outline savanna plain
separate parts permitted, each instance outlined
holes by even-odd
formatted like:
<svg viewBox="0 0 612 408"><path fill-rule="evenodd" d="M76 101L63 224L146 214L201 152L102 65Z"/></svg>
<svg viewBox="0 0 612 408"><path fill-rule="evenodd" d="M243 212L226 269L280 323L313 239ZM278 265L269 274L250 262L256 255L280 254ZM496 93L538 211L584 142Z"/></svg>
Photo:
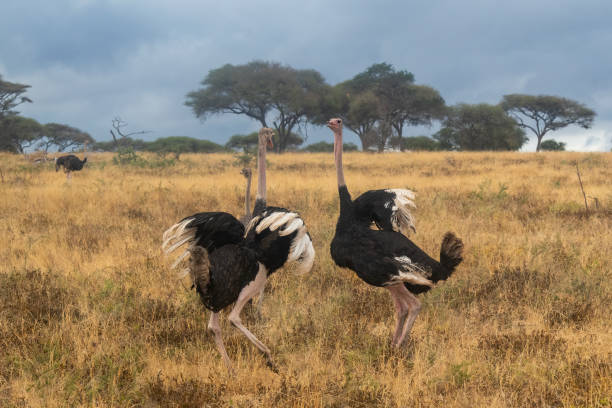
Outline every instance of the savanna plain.
<svg viewBox="0 0 612 408"><path fill-rule="evenodd" d="M156 407L612 407L611 271L612 267L612 153L420 153L411 152L382 154L346 153L344 159L347 184L354 197L367 189L408 187L417 193L415 243L437 259L442 235L451 229L465 241L465 259L451 278L420 298L424 306L403 349L395 350L390 344L395 321L392 302L386 290L368 286L348 270L336 268L328 252L339 209L332 153L268 155L268 203L299 211L309 228L318 255L311 273L298 276L289 268L271 275L260 312L254 306L246 306L242 322L271 349L280 372L272 373L255 347L223 318L222 329L235 374L229 375L206 328L209 313L186 281L178 281L160 249L162 232L181 218L199 211L226 211L238 216L243 213L245 185L231 154L183 155L174 163L148 156L136 165L115 165L112 154L90 154L87 166L69 181L50 162L34 166L15 154L0 156L0 407ZM575 169L578 163L589 207L587 212Z"/></svg>

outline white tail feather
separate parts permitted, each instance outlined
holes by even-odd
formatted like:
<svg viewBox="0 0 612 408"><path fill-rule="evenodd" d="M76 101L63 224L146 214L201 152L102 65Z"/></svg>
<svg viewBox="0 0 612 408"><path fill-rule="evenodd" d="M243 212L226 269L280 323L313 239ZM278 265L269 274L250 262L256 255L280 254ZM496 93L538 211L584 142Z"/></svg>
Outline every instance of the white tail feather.
<svg viewBox="0 0 612 408"><path fill-rule="evenodd" d="M191 248L188 248L174 261L170 268L170 269L174 269L186 256L190 254L189 249Z"/></svg>
<svg viewBox="0 0 612 408"><path fill-rule="evenodd" d="M182 260L189 255L190 251L196 244L195 240L196 228L187 228L187 225L192 222L193 218L188 218L172 226L165 231L163 235L163 240L162 249L167 256L188 242L189 245L178 257L171 265L170 269L176 268ZM184 270L179 274L185 277Z"/></svg>
<svg viewBox="0 0 612 408"><path fill-rule="evenodd" d="M290 221L295 219L299 215L295 213L286 213L285 215L281 217L273 223L270 225L269 230L274 231L280 227L284 225Z"/></svg>
<svg viewBox="0 0 612 408"><path fill-rule="evenodd" d="M408 205L414 208L417 208L413 201L416 195L413 191L406 189L388 189L385 191L395 194L396 198L401 205Z"/></svg>
<svg viewBox="0 0 612 408"><path fill-rule="evenodd" d="M187 242L195 239L195 231L189 231L189 232L180 236L181 240L175 243L170 247L165 250L166 253L171 253L179 247L183 245L183 244Z"/></svg>
<svg viewBox="0 0 612 408"><path fill-rule="evenodd" d="M245 238L248 234L254 227L259 221L261 218L261 216L257 216L253 218L252 218L245 229L245 233L244 236Z"/></svg>
<svg viewBox="0 0 612 408"><path fill-rule="evenodd" d="M406 189L387 189L386 191L395 194L394 205L392 209L391 223L394 230L403 234L409 236L411 230L416 233L414 218L411 213L410 207L417 208L414 202L415 194L413 191Z"/></svg>
<svg viewBox="0 0 612 408"><path fill-rule="evenodd" d="M265 217L261 220L261 222L257 225L256 229L256 233L260 233L265 229L269 227L270 225L286 215L288 213L282 212L275 212Z"/></svg>
<svg viewBox="0 0 612 408"><path fill-rule="evenodd" d="M167 254L166 248L170 243L172 241L180 238L184 231L186 227L194 218L189 218L182 221L172 226L165 231L162 238L163 239L162 248Z"/></svg>
<svg viewBox="0 0 612 408"><path fill-rule="evenodd" d="M298 232L292 241L290 248L288 257L288 261L294 261L298 259L304 250L306 245L311 240L306 233L306 229L302 227Z"/></svg>
<svg viewBox="0 0 612 408"><path fill-rule="evenodd" d="M295 218L286 225L284 229L279 231L279 235L281 236L285 236L290 234L299 228L301 228L304 224L304 223L301 218L297 217L299 218Z"/></svg>
<svg viewBox="0 0 612 408"><path fill-rule="evenodd" d="M308 238L308 242L305 248L297 262L296 274L301 275L310 272L313 266L315 258L315 251L310 239L307 234L305 238Z"/></svg>
<svg viewBox="0 0 612 408"><path fill-rule="evenodd" d="M434 283L426 277L431 276L431 272L424 269L420 266L412 262L410 258L406 256L402 256L393 258L397 263L399 267L398 274L391 279L392 282L397 281L405 282L432 287Z"/></svg>
<svg viewBox="0 0 612 408"><path fill-rule="evenodd" d="M271 231L278 231L278 236L286 236L296 232L296 236L292 239L287 260L288 263L293 262L297 263L296 273L301 274L309 272L314 264L315 252L311 239L307 232L307 228L297 212L276 211L268 214L266 212L262 215L256 217L249 223L245 237L254 227L257 235L267 228Z"/></svg>
<svg viewBox="0 0 612 408"><path fill-rule="evenodd" d="M399 275L393 277L391 282L396 282L396 281L432 287L434 286L433 282L415 273L409 272L400 272Z"/></svg>

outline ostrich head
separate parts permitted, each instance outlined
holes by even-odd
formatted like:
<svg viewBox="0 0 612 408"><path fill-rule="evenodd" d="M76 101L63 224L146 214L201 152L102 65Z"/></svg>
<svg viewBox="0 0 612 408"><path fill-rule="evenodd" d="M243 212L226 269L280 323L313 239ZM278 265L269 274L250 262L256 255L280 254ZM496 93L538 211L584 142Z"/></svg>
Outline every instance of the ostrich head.
<svg viewBox="0 0 612 408"><path fill-rule="evenodd" d="M327 126L335 133L333 134L340 133L341 133L342 129L342 120L338 118L332 118L327 122Z"/></svg>
<svg viewBox="0 0 612 408"><path fill-rule="evenodd" d="M242 169L240 173L246 178L250 178L252 174L251 168L246 167Z"/></svg>
<svg viewBox="0 0 612 408"><path fill-rule="evenodd" d="M265 127L264 127L260 129L259 134L259 144L267 147L268 148L273 148L273 137L275 133L273 129Z"/></svg>

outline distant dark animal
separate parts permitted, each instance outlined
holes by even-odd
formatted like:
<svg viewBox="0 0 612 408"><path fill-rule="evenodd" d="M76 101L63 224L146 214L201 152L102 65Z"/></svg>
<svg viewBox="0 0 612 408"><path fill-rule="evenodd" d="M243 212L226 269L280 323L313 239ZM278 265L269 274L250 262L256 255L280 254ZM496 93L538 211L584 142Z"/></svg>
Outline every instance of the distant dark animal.
<svg viewBox="0 0 612 408"><path fill-rule="evenodd" d="M265 207L265 151L263 163L259 162L260 175L257 198L254 213L245 231L245 226L230 214L223 212L201 212L185 218L168 229L163 235L162 248L168 255L186 244L186 248L171 267L176 267L185 257L190 256L190 265L182 271L182 276L190 275L194 285L205 307L212 311L208 327L214 334L217 347L228 369L233 370L223 343L217 314L231 304L236 303L227 318L267 357L267 364L273 368L270 350L241 323L240 314L247 302L264 289L268 276L287 263L296 263L298 272L308 272L312 268L315 253L310 237L303 222L297 213L279 207ZM264 128L260 133L260 143L272 141L269 130Z"/></svg>
<svg viewBox="0 0 612 408"><path fill-rule="evenodd" d="M332 258L337 265L351 269L363 280L370 285L386 288L390 293L396 309L397 324L392 343L396 348L400 346L411 329L421 307L421 303L415 295L429 290L436 282L447 279L462 260L463 242L452 233L447 231L442 241L440 252L440 262L433 259L400 232L407 232L415 227L408 207L414 205L412 201L414 194L408 190L380 190L368 191L353 201L345 184L342 165L342 120L332 118L327 125L334 133L335 140L334 149L340 204L340 212L335 234L330 247ZM376 224L380 230L369 228L372 223Z"/></svg>
<svg viewBox="0 0 612 408"><path fill-rule="evenodd" d="M83 170L82 169L84 165L87 161L87 156L82 161L76 156L71 154L69 155L62 156L55 159L55 163L56 173L62 166L66 175L68 180L71 178L71 172Z"/></svg>

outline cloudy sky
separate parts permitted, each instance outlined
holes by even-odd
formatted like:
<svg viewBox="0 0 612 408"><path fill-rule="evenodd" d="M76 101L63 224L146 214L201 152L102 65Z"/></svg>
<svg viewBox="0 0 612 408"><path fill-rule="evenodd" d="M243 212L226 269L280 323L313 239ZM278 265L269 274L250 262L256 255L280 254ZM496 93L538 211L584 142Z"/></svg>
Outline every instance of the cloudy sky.
<svg viewBox="0 0 612 408"><path fill-rule="evenodd" d="M186 93L197 89L208 71L228 63L243 64L256 59L279 62L300 69L316 69L331 85L346 80L377 62L387 62L413 73L417 83L436 87L448 103L498 103L504 94L519 93L558 95L577 100L598 112L592 130L570 127L553 134L553 138L566 142L570 150L610 150L612 143L612 0L533 0L327 1L315 0L296 2L289 0L230 1L186 0L1 0L0 5L0 72L4 80L32 85L27 94L35 103L19 106L21 113L42 123L64 123L89 132L96 140L108 140L112 118L120 117L129 124L128 130L152 130L144 139L178 135L205 138L222 144L233 134L257 130L259 123L234 115L217 116L202 122L184 105ZM310 127L308 131L308 143L331 138L327 129ZM430 134L436 129L408 129L407 135ZM524 150L533 150L536 142L532 139Z"/></svg>

